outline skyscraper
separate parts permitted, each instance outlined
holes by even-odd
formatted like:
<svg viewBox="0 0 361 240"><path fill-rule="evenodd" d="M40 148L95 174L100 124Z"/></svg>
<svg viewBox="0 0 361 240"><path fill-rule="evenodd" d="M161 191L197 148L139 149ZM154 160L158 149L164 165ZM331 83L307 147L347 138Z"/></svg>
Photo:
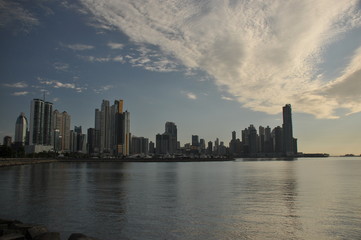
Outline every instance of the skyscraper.
<svg viewBox="0 0 361 240"><path fill-rule="evenodd" d="M283 108L283 123L282 127L283 131L283 149L285 154L287 155L291 155L295 154L295 150L293 134L292 121L292 117L291 106L290 104L286 104Z"/></svg>
<svg viewBox="0 0 361 240"><path fill-rule="evenodd" d="M177 127L174 122L166 122L165 127L165 134L168 134L169 136L169 147L168 152L169 154L173 154L177 152Z"/></svg>
<svg viewBox="0 0 361 240"><path fill-rule="evenodd" d="M25 145L28 132L28 123L27 118L26 118L24 113L22 112L17 119L15 129L15 144L20 146L24 146Z"/></svg>
<svg viewBox="0 0 361 240"><path fill-rule="evenodd" d="M172 122L166 122L165 127L165 132L162 134L157 134L156 137L156 153L159 154L175 154L177 150L177 126Z"/></svg>
<svg viewBox="0 0 361 240"><path fill-rule="evenodd" d="M53 115L53 128L54 144L54 148L57 149L61 151L69 151L70 149L70 133L71 117L66 111L60 112L58 110L54 110Z"/></svg>
<svg viewBox="0 0 361 240"><path fill-rule="evenodd" d="M129 155L130 151L130 143L131 139L130 128L130 113L127 111L123 112L123 100L115 100L114 105L110 106L108 100L102 100L101 110L97 109L95 111L95 130L99 132L99 141L93 142L92 143L93 150L99 148L99 153L103 154L120 155ZM93 145L99 143L99 147L93 146Z"/></svg>
<svg viewBox="0 0 361 240"><path fill-rule="evenodd" d="M30 120L30 134L29 145L51 145L52 141L52 126L51 128L52 122L52 103L44 101L40 99L33 99L31 103Z"/></svg>

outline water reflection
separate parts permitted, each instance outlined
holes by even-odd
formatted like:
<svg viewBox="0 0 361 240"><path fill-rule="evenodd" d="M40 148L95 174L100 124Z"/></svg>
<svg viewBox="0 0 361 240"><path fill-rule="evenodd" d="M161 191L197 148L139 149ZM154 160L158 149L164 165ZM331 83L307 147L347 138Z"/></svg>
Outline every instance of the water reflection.
<svg viewBox="0 0 361 240"><path fill-rule="evenodd" d="M299 160L297 161L246 161L199 163L60 163L22 166L0 169L0 190L3 194L0 199L1 210L0 218L17 218L27 222L45 223L52 230L63 230L62 236L65 240L71 232L83 232L103 240L124 239L276 239L358 239L361 235L361 209L359 185L361 181L361 162Z"/></svg>

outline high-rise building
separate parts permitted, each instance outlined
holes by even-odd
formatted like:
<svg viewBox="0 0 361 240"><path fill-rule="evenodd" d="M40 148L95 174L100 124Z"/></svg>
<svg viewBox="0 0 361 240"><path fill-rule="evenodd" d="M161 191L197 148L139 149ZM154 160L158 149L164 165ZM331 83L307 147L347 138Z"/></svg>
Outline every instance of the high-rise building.
<svg viewBox="0 0 361 240"><path fill-rule="evenodd" d="M165 127L165 133L163 134L168 134L169 136L169 147L168 152L169 154L173 154L177 152L177 127L174 122L166 122Z"/></svg>
<svg viewBox="0 0 361 240"><path fill-rule="evenodd" d="M70 135L71 117L66 111L60 112L58 110L54 110L53 113L53 123L54 149L58 149L60 151L69 151L71 146L70 145L71 137Z"/></svg>
<svg viewBox="0 0 361 240"><path fill-rule="evenodd" d="M26 118L24 113L22 112L19 116L16 121L15 132L15 144L20 146L24 146L27 141L28 129L28 123L27 118Z"/></svg>
<svg viewBox="0 0 361 240"><path fill-rule="evenodd" d="M33 99L31 103L30 120L30 134L29 145L52 145L52 106L53 104L40 99Z"/></svg>
<svg viewBox="0 0 361 240"><path fill-rule="evenodd" d="M291 106L290 104L286 104L283 108L283 123L282 127L283 131L283 149L285 154L288 155L292 155L296 153L295 150L298 151L294 148L297 148L297 146L294 146L295 141L293 137L292 117L292 113Z"/></svg>
<svg viewBox="0 0 361 240"><path fill-rule="evenodd" d="M147 155L148 154L148 150L149 144L148 138L141 137L137 137L133 136L132 138L131 151L132 154L143 154Z"/></svg>
<svg viewBox="0 0 361 240"><path fill-rule="evenodd" d="M101 110L97 109L95 111L95 130L99 132L99 146L93 149L99 148L99 154L107 154L125 156L130 154L130 145L131 141L130 126L130 113L127 111L123 112L123 100L118 100L114 101L114 105L110 106L109 101L104 99L101 106Z"/></svg>
<svg viewBox="0 0 361 240"><path fill-rule="evenodd" d="M12 137L10 136L5 136L3 139L3 146L10 147L12 146Z"/></svg>
<svg viewBox="0 0 361 240"><path fill-rule="evenodd" d="M198 147L199 145L199 139L198 135L192 135L192 146L194 147Z"/></svg>
<svg viewBox="0 0 361 240"><path fill-rule="evenodd" d="M100 143L99 130L97 130L94 128L89 128L87 131L87 143L88 153L91 155L95 155L99 153L99 147Z"/></svg>

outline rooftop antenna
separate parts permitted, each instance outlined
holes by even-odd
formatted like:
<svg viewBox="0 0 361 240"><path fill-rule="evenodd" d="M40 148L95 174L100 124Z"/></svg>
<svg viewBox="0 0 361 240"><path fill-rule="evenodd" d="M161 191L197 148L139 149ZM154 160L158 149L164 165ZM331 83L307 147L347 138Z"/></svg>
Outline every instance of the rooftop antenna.
<svg viewBox="0 0 361 240"><path fill-rule="evenodd" d="M45 103L45 91L43 91L43 100Z"/></svg>

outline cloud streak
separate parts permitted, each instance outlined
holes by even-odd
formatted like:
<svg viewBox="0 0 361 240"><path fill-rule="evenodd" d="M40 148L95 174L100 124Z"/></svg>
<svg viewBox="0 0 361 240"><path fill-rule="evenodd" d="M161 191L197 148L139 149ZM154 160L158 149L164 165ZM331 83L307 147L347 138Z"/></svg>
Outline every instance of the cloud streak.
<svg viewBox="0 0 361 240"><path fill-rule="evenodd" d="M15 92L11 94L14 96L23 96L29 94L29 92L27 91L23 91L19 92Z"/></svg>
<svg viewBox="0 0 361 240"><path fill-rule="evenodd" d="M19 82L11 84L7 83L6 83L2 85L6 87L17 88L24 88L28 87L28 84L27 83L22 81L23 82Z"/></svg>
<svg viewBox="0 0 361 240"><path fill-rule="evenodd" d="M15 32L19 31L26 32L30 32L30 31L34 25L35 26L39 25L39 21L35 15L24 8L22 7L20 3L18 3L11 1L4 0L0 0L0 28L7 27L11 27Z"/></svg>
<svg viewBox="0 0 361 240"><path fill-rule="evenodd" d="M75 51L82 51L94 49L94 46L90 45L82 44L69 44L67 45L61 44L65 47Z"/></svg>
<svg viewBox="0 0 361 240"><path fill-rule="evenodd" d="M96 2L89 0L81 0L82 4L100 23L117 28L127 35L136 44L142 46L142 52L150 52L138 58L128 60L135 66L139 66L153 71L176 70L181 66L188 70L201 70L208 74L219 88L225 91L245 107L258 111L277 114L284 103L291 103L294 110L312 114L319 118L337 118L336 110L343 108L352 113L361 111L359 106L360 98L357 92L361 92L361 86L356 79L360 79L361 65L360 67L361 50L354 49L354 56L342 56L350 59L339 75L329 79L325 79L329 59L325 59L325 52L342 40L345 33L358 30L361 26L361 14L359 1L320 0L316 2L312 0L294 1L203 1L169 1L151 0L146 2L138 0L101 0ZM154 59L162 59L165 64L159 69L150 64L149 53L155 50ZM356 92L356 97L348 97L349 88Z"/></svg>
<svg viewBox="0 0 361 240"><path fill-rule="evenodd" d="M49 87L56 88L62 88L73 89L78 92L80 93L87 89L85 87L81 87L77 86L73 83L63 83L59 81L53 80L48 80L40 78L38 78L38 80L41 84L51 86Z"/></svg>

